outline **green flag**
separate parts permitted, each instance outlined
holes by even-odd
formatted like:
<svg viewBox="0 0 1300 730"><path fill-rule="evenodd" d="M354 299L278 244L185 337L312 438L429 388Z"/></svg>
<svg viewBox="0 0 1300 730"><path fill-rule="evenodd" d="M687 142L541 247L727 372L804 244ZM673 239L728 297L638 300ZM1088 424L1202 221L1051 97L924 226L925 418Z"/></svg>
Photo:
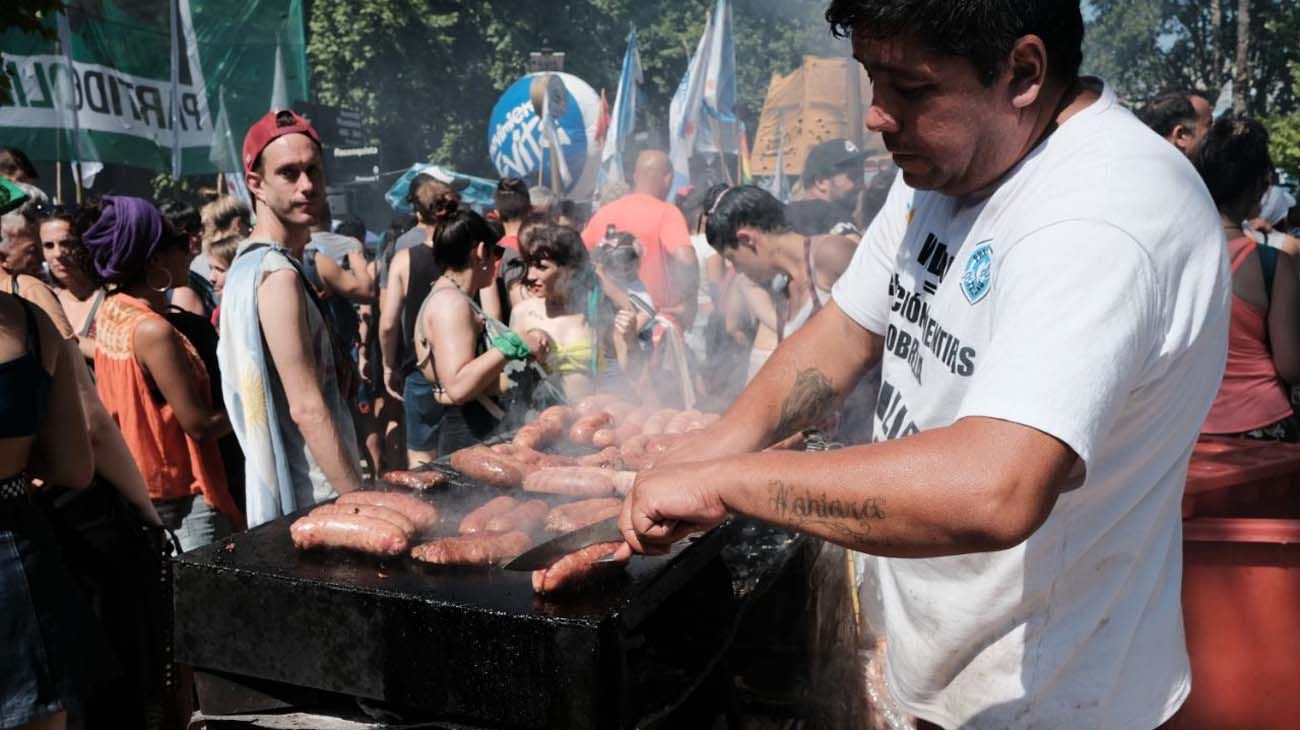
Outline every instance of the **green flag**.
<svg viewBox="0 0 1300 730"><path fill-rule="evenodd" d="M208 157L213 145L213 117L219 88L225 91L231 137L239 141L250 124L266 112L279 42L282 46L285 88L290 101L308 99L302 0L177 0L177 41L184 46L172 54L171 0L72 0L67 12L70 53L63 53L58 43L12 29L0 34L0 69L12 83L12 100L0 108L0 128L5 129L5 143L20 148L37 160L72 160L72 128L83 136L76 148L83 160L128 164L163 171L171 171L173 145L180 142L182 174L211 173L217 170ZM45 20L54 29L56 18Z"/></svg>

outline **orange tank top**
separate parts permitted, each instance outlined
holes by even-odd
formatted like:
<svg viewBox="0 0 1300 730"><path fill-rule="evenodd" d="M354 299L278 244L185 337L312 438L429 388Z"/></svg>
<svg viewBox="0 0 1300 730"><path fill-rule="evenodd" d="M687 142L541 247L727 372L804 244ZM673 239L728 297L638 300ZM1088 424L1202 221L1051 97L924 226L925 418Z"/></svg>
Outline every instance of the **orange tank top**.
<svg viewBox="0 0 1300 730"><path fill-rule="evenodd" d="M150 318L164 319L144 302L120 292L105 298L96 319L95 377L98 393L106 409L118 425L154 500L166 500L201 494L210 505L230 518L235 525L242 525L243 520L230 495L225 470L215 438L198 442L184 431L172 407L162 399L148 374L136 357L134 339L136 328ZM182 336L190 372L195 375L197 390L205 405L212 406L207 370L189 341Z"/></svg>
<svg viewBox="0 0 1300 730"><path fill-rule="evenodd" d="M1205 434L1237 434L1268 426L1293 414L1285 384L1274 366L1268 340L1267 310L1261 310L1234 294L1232 298L1228 356L1223 381L1202 430ZM1244 237L1229 242L1232 269L1234 274L1256 249L1256 241Z"/></svg>

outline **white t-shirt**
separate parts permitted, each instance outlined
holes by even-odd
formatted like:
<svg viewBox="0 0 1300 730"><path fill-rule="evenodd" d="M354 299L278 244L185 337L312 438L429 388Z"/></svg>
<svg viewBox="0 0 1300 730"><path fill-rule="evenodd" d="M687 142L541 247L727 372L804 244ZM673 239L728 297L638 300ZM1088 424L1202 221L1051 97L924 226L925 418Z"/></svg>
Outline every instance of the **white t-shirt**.
<svg viewBox="0 0 1300 730"><path fill-rule="evenodd" d="M879 559L891 688L904 708L943 727L1150 730L1174 714L1191 689L1180 602L1182 555L1181 504L1190 453L1218 387L1226 358L1230 285L1224 236L1211 198L1187 159L1136 120L1106 87L1100 100L1072 118L1029 155L991 194L975 201L908 189L900 177L833 294L849 317L887 341L874 437L878 442L948 425L966 417L989 417L1026 425L1064 441L1081 459L1046 523L1025 543L1007 551L933 559Z"/></svg>

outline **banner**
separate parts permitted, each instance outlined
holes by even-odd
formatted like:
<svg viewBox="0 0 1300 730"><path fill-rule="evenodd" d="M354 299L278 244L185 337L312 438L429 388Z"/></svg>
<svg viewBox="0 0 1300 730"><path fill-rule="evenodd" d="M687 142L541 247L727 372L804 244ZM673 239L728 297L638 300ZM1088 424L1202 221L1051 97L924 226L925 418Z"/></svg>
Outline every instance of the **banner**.
<svg viewBox="0 0 1300 730"><path fill-rule="evenodd" d="M551 156L542 119L533 108L530 92L534 74L529 74L515 82L501 97L492 111L489 123L489 155L496 169L502 177L521 177L535 187L540 170L543 185L551 187ZM554 122L555 136L564 157L562 168L571 172L569 185L558 194L575 200L589 198L594 190L600 151L596 142L596 132L599 121L599 97L587 83L571 74L555 74L563 83L567 98L563 114Z"/></svg>
<svg viewBox="0 0 1300 730"><path fill-rule="evenodd" d="M216 172L209 159L218 89L225 88L232 133L239 141L250 124L267 111L271 96L277 43L284 45L287 93L294 99L307 99L305 47L301 0L244 0L238 4L222 0L73 0L68 5L64 35L68 45L12 30L0 34L0 68L12 81L12 100L0 108L0 128L5 129L5 144L21 148L34 160L101 161L172 172L172 148L179 143L181 174ZM60 15L44 21L56 29ZM173 36L179 45L173 53Z"/></svg>

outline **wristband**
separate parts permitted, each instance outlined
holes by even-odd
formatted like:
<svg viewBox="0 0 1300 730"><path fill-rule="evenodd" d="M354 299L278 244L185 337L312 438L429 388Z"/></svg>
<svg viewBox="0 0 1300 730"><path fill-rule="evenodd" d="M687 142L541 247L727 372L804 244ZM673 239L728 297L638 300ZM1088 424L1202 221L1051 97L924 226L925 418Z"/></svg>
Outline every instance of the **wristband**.
<svg viewBox="0 0 1300 730"><path fill-rule="evenodd" d="M528 358L531 354L529 349L519 334L513 331L500 335L492 340L492 346L498 350L510 360L523 360Z"/></svg>

